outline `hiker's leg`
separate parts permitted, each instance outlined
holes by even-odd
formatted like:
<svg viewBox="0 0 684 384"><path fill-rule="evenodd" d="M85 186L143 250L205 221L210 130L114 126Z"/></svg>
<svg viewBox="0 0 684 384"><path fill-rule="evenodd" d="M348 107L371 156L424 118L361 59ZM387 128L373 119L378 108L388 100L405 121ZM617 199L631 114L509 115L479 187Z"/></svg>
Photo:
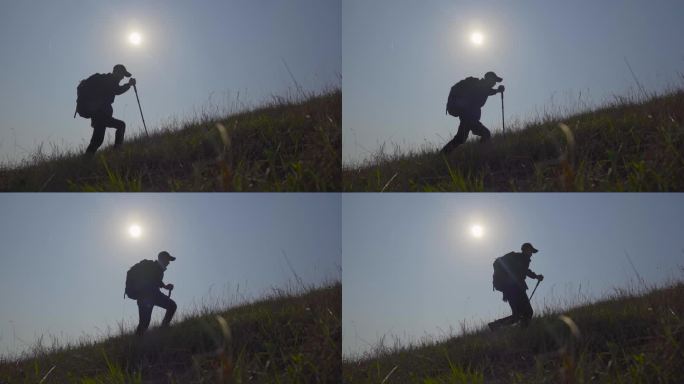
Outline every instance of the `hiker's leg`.
<svg viewBox="0 0 684 384"><path fill-rule="evenodd" d="M168 327L171 320L175 313L177 306L175 302L167 296L160 291L156 291L154 298L154 304L167 310L166 311L164 318L161 325L163 327Z"/></svg>
<svg viewBox="0 0 684 384"><path fill-rule="evenodd" d="M176 304L173 300L169 299L168 302L168 307L165 307L166 311L164 318L163 318L161 326L164 327L168 327L174 315L177 308Z"/></svg>
<svg viewBox="0 0 684 384"><path fill-rule="evenodd" d="M124 138L125 129L126 125L123 121L110 117L107 123L107 127L115 128L116 130L114 148L119 148L123 144Z"/></svg>
<svg viewBox="0 0 684 384"><path fill-rule="evenodd" d="M521 298L520 309L520 317L522 326L527 327L533 315L533 310L527 294L524 291Z"/></svg>
<svg viewBox="0 0 684 384"><path fill-rule="evenodd" d="M98 148L102 145L105 135L105 127L98 127L93 129L93 133L89 145L86 150L86 154L94 154Z"/></svg>
<svg viewBox="0 0 684 384"><path fill-rule="evenodd" d="M513 324L518 320L517 315L515 312L514 305L511 297L514 293L515 287L507 287L502 291L503 293L504 301L508 302L512 310L513 314L509 316L502 318L488 324L490 329L494 330L495 329L502 326Z"/></svg>
<svg viewBox="0 0 684 384"><path fill-rule="evenodd" d="M98 148L102 145L105 135L106 126L103 120L100 116L94 116L91 120L91 124L93 131L90 143L86 150L86 154L94 154Z"/></svg>
<svg viewBox="0 0 684 384"><path fill-rule="evenodd" d="M513 311L516 321L521 321L522 326L527 326L527 325L532 317L533 311L525 290L521 289L517 289L511 296L511 300L509 302Z"/></svg>
<svg viewBox="0 0 684 384"><path fill-rule="evenodd" d="M510 291L508 296L509 300L508 301L512 311L513 324L514 323L520 320L521 312L520 307L521 309L521 303L520 305L521 300L520 295L521 289L516 288Z"/></svg>
<svg viewBox="0 0 684 384"><path fill-rule="evenodd" d="M481 137L481 142L485 142L490 140L491 136L491 133L488 128L486 128L480 121L476 121L478 122L473 123L471 130L474 134Z"/></svg>
<svg viewBox="0 0 684 384"><path fill-rule="evenodd" d="M515 300L509 298L508 302L510 307L511 307L512 313L511 315L502 319L500 319L501 323L501 325L510 325L514 324L519 320L519 316L517 308L517 304Z"/></svg>
<svg viewBox="0 0 684 384"><path fill-rule="evenodd" d="M442 149L441 151L443 154L447 154L453 151L457 147L462 144L467 140L469 132L468 122L461 118L461 119L457 133Z"/></svg>
<svg viewBox="0 0 684 384"><path fill-rule="evenodd" d="M139 300L137 301L139 313L139 322L138 326L136 330L136 335L142 336L149 326L151 318L152 313L153 305L149 300Z"/></svg>

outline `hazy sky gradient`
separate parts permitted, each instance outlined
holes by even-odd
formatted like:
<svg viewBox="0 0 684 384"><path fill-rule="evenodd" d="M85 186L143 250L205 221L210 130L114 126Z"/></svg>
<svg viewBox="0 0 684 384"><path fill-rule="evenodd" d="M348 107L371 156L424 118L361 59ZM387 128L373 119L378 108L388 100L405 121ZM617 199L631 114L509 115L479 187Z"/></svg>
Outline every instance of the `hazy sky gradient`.
<svg viewBox="0 0 684 384"><path fill-rule="evenodd" d="M164 282L176 284L172 297L178 303L179 313L190 311L194 302L213 297L235 300L244 297L256 298L275 289L297 284L283 252L305 284L318 284L340 278L341 255L340 232L340 194L278 194L5 194L0 196L0 242L2 249L0 260L0 356L21 351L34 344L36 335L56 335L65 341L82 335L97 336L124 319L128 325L137 325L137 307L134 300L123 299L126 270L142 259L155 259L159 251L166 250L177 257L165 274ZM134 221L143 227L143 237L134 240L126 230ZM163 309L154 310L153 322L163 316Z"/></svg>
<svg viewBox="0 0 684 384"><path fill-rule="evenodd" d="M684 194L482 194L345 194L342 198L343 292L343 353L348 356L369 351L384 335L390 346L394 335L404 342L419 340L422 336L442 337L449 333L450 327L457 333L462 321L478 326L510 313L509 305L501 300L501 293L492 291L492 264L495 258L512 251L520 251L521 243L530 242L540 251L532 257L531 269L545 276L533 299L533 307L577 301L583 295L598 297L617 288L626 288L636 276L626 256L626 252L647 284L660 284L671 278L683 278L684 247L682 218L684 214ZM480 223L485 229L484 238L476 239L469 234L472 223ZM533 288L535 281L528 279L528 284Z"/></svg>
<svg viewBox="0 0 684 384"><path fill-rule="evenodd" d="M51 142L63 149L87 145L91 136L90 120L74 116L77 83L92 74L110 72L115 64L123 63L138 81L138 88L148 129L154 129L173 118L184 119L191 117L203 107L220 104L232 108L271 100L271 96L286 96L296 88L282 60L287 63L298 83L307 91L317 91L340 84L341 66L341 35L340 0L262 0L206 1L156 0L143 2L128 0L114 2L75 0L45 1L11 1L3 1L0 10L0 162L22 159L33 153L41 142L47 151ZM140 133L142 124L133 90L115 99L114 116L127 122L127 133ZM135 47L128 43L127 36L134 28L143 35L142 45ZM106 144L114 139L109 129Z"/></svg>
<svg viewBox="0 0 684 384"><path fill-rule="evenodd" d="M344 0L342 4L343 91L343 158L346 163L367 158L384 143L391 152L393 142L405 149L416 148L427 143L433 147L442 146L457 132L458 119L445 115L445 106L450 87L467 76L483 77L485 72L492 70L504 78L506 121L509 126L517 119L528 121L546 108L555 111L580 108L585 104L599 103L616 95L625 95L637 88L625 62L625 56L648 92L683 84L684 49L680 39L684 34L684 2L677 0L647 2L638 0L577 1L567 2L532 0L521 2L508 2L485 0L378 1ZM484 106L482 122L493 131L501 131L501 95L496 95ZM469 41L470 33L477 28L485 35L485 45L476 49Z"/></svg>

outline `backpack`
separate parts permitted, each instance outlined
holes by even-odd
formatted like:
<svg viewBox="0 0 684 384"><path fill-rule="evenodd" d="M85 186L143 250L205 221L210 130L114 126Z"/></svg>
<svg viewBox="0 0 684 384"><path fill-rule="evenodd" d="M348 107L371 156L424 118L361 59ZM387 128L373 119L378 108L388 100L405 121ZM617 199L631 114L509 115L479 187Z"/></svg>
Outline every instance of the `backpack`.
<svg viewBox="0 0 684 384"><path fill-rule="evenodd" d="M493 290L495 290L503 292L504 288L511 283L511 279L509 271L507 271L504 259L515 252L511 252L503 256L499 257L494 261L493 266L494 271L493 276Z"/></svg>
<svg viewBox="0 0 684 384"><path fill-rule="evenodd" d="M468 96L477 85L479 80L474 77L469 77L460 81L451 87L446 106L446 113L455 117L459 117L463 109L467 107L468 103Z"/></svg>
<svg viewBox="0 0 684 384"><path fill-rule="evenodd" d="M125 296L135 300L138 300L146 287L149 286L150 270L152 268L156 268L156 262L149 260L142 260L130 268L127 273L125 285Z"/></svg>
<svg viewBox="0 0 684 384"><path fill-rule="evenodd" d="M88 118L92 118L93 114L102 107L106 100L106 96L102 93L107 89L109 75L96 73L85 79L80 82L77 88L77 102L76 111L81 117Z"/></svg>

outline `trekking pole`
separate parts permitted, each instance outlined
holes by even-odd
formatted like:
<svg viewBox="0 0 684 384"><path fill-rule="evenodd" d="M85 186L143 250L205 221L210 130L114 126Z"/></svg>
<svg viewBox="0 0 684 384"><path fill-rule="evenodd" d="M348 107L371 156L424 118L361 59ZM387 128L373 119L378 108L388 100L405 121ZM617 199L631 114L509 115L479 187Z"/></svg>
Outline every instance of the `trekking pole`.
<svg viewBox="0 0 684 384"><path fill-rule="evenodd" d="M172 289L169 289L168 291L168 295L167 295L169 299L171 296Z"/></svg>
<svg viewBox="0 0 684 384"><path fill-rule="evenodd" d="M142 120L146 135L149 137L149 135L147 131L145 122L139 99L138 93L136 85L133 85L133 86L138 104L141 115ZM169 298L170 296L170 290L169 292Z"/></svg>
<svg viewBox="0 0 684 384"><path fill-rule="evenodd" d="M532 297L536 291L537 288L541 281L539 280L537 280L537 283L532 293L529 297L529 299L530 301Z"/></svg>
<svg viewBox="0 0 684 384"><path fill-rule="evenodd" d="M502 113L502 119L503 133L505 136L505 128L504 111L504 93L502 90L501 95Z"/></svg>

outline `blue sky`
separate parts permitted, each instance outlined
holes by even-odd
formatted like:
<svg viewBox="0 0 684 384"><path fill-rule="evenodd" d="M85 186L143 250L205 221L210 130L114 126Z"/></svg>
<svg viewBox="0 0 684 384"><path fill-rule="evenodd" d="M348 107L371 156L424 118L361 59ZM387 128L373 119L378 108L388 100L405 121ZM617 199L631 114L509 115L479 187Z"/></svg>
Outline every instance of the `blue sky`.
<svg viewBox="0 0 684 384"><path fill-rule="evenodd" d="M626 288L637 279L626 254L647 284L663 284L671 278L682 279L684 272L684 242L682 238L684 210L684 194L478 194L344 194L342 198L343 290L343 355L356 356L371 349L383 336L390 346L395 336L402 342L416 341L425 336L439 338L458 331L463 320L470 326L478 326L511 313L499 292L492 292L492 261L511 251L519 251L523 242L531 242L539 251L532 259L531 269L545 276L533 299L533 308L573 304L585 296L597 298L617 288ZM484 236L478 239L470 235L470 227L476 223L484 227ZM534 280L527 281L533 288Z"/></svg>
<svg viewBox="0 0 684 384"><path fill-rule="evenodd" d="M178 304L180 314L191 311L194 304L217 297L229 301L260 297L273 289L297 285L287 260L306 285L341 279L340 194L256 194L4 194L0 196L0 242L3 252L0 258L0 357L20 352L33 345L38 335L54 335L64 342L85 335L92 337L100 336L123 319L130 326L137 324L137 306L133 300L122 299L127 268L143 259L155 259L158 251L165 250L178 257L167 269L164 281L175 285L172 297ZM142 227L142 237L135 239L128 234L128 229L134 222ZM153 315L153 324L163 316L163 309L156 308Z"/></svg>
<svg viewBox="0 0 684 384"><path fill-rule="evenodd" d="M384 143L391 152L393 143L406 150L422 146L441 147L457 132L458 119L445 115L445 105L450 86L468 76L482 77L490 69L504 78L506 122L509 127L517 120L528 121L547 111L562 112L600 103L617 95L627 95L637 90L625 57L648 93L683 84L684 47L680 42L684 29L681 17L684 13L684 2L677 0L646 2L638 0L575 1L567 2L536 0L509 2L485 0L432 0L428 1L392 0L343 0L342 5L343 131L343 160L347 164L364 160ZM501 98L497 94L484 106L482 122L493 131L501 131ZM484 45L477 47L470 43L469 35L477 29L484 35Z"/></svg>
<svg viewBox="0 0 684 384"><path fill-rule="evenodd" d="M77 83L94 73L108 73L116 63L124 64L138 81L138 89L148 129L155 129L172 120L190 118L204 107L222 105L232 109L271 100L272 96L286 96L296 89L284 64L284 60L299 84L308 92L340 85L341 67L341 35L340 0L304 0L208 1L154 0L144 2L127 0L117 2L74 0L46 1L2 1L0 11L0 162L18 161L34 153L40 144L49 153L53 144L63 150L86 147L92 131L89 120L74 116ZM116 98L113 116L126 121L128 134L141 132L142 124L133 90ZM140 32L143 40L140 46L132 46L126 38L133 29ZM113 133L108 133L107 143L113 140Z"/></svg>

